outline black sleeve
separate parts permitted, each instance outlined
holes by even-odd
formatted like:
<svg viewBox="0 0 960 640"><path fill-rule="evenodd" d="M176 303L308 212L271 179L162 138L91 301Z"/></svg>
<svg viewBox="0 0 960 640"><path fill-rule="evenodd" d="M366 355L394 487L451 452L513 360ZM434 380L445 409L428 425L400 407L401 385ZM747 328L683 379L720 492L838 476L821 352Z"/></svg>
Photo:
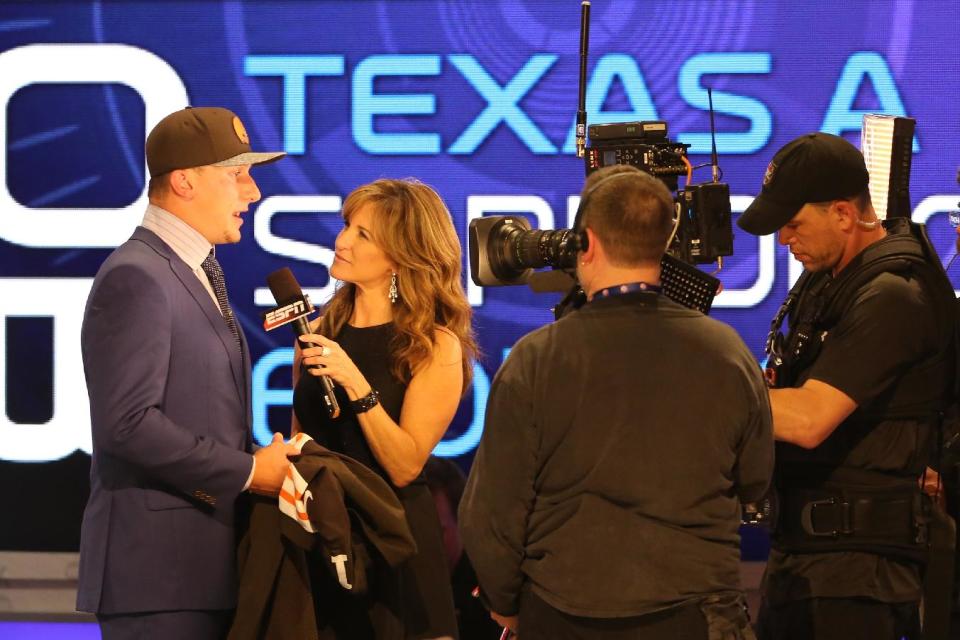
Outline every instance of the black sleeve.
<svg viewBox="0 0 960 640"><path fill-rule="evenodd" d="M534 481L537 455L535 418L528 383L522 379L520 362L522 346L518 345L504 363L494 380L487 404L483 436L473 463L459 509L459 523L465 549L475 569L485 601L492 610L503 615L517 614L519 594L524 579L520 569L524 554L527 523L534 501Z"/></svg>
<svg viewBox="0 0 960 640"><path fill-rule="evenodd" d="M906 368L919 362L936 348L936 329L933 309L917 281L909 281L897 275L887 273L879 276L858 291L852 305L826 337L821 352L812 366L808 377L825 383L845 393L860 406L867 404L890 387Z"/></svg>
<svg viewBox="0 0 960 640"><path fill-rule="evenodd" d="M740 439L734 475L738 495L743 503L759 501L767 492L772 477L774 461L774 443L772 417L768 390L760 370L747 352L748 363L744 375L745 392L750 409Z"/></svg>

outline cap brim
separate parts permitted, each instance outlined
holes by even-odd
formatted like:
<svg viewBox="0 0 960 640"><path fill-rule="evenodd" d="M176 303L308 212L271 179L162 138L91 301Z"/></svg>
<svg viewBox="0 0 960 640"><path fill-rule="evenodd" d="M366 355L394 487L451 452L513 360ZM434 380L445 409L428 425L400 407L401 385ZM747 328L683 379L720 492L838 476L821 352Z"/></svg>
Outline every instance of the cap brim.
<svg viewBox="0 0 960 640"><path fill-rule="evenodd" d="M803 205L787 204L775 201L762 194L755 198L751 204L737 219L737 225L745 231L753 235L762 236L776 232L793 218Z"/></svg>
<svg viewBox="0 0 960 640"><path fill-rule="evenodd" d="M263 164L275 161L287 155L285 152L247 152L235 156L226 160L215 163L211 166L217 166L224 167L246 165L256 165Z"/></svg>

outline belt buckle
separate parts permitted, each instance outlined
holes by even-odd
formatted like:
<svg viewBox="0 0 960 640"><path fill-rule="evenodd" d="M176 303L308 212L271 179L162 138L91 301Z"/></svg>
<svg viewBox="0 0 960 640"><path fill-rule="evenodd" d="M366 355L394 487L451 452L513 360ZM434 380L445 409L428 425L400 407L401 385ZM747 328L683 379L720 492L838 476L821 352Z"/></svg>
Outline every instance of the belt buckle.
<svg viewBox="0 0 960 640"><path fill-rule="evenodd" d="M848 534L853 533L850 524L849 502L842 502L835 497L825 499L810 501L801 509L800 519L801 526L805 533L814 537L828 537L837 538L842 534ZM833 506L839 504L840 510L841 528L828 531L818 531L814 528L813 521L813 512L815 507L822 506Z"/></svg>

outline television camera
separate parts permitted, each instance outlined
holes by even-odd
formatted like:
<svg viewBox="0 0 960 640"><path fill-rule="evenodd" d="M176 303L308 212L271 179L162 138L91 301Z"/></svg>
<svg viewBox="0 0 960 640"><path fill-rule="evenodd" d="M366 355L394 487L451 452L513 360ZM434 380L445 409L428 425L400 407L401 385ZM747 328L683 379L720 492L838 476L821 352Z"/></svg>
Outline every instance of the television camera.
<svg viewBox="0 0 960 640"><path fill-rule="evenodd" d="M666 250L661 277L664 293L679 303L708 313L720 281L692 265L717 262L722 265L722 258L733 254L732 220L728 185L721 182L714 149L714 181L697 185L691 183L693 168L686 155L689 145L669 140L666 121L643 121L589 126L590 147L585 149L586 175L607 165L630 164L660 179L675 195L676 216L674 233ZM470 257L471 276L477 285L488 286L527 284L538 291L565 290L576 285L575 267L577 249L574 229L532 230L527 219L519 216L489 216L471 221L468 240ZM548 266L563 273L566 277L534 271ZM687 176L683 188L678 190L679 176ZM561 305L559 317L567 305Z"/></svg>

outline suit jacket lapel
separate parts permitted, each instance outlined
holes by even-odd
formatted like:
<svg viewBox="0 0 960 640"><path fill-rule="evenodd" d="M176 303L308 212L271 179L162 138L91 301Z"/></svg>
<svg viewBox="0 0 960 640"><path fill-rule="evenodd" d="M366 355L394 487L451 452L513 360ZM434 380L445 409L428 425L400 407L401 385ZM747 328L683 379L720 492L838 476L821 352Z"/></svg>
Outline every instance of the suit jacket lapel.
<svg viewBox="0 0 960 640"><path fill-rule="evenodd" d="M244 390L246 381L244 359L249 359L248 355L241 356L236 346L236 341L217 305L196 275L180 257L154 233L139 226L134 233L133 238L143 241L169 260L171 268L174 273L201 308L221 342L228 355L239 400L246 406L249 400ZM243 353L247 355L246 341L238 322L238 330L240 330Z"/></svg>

